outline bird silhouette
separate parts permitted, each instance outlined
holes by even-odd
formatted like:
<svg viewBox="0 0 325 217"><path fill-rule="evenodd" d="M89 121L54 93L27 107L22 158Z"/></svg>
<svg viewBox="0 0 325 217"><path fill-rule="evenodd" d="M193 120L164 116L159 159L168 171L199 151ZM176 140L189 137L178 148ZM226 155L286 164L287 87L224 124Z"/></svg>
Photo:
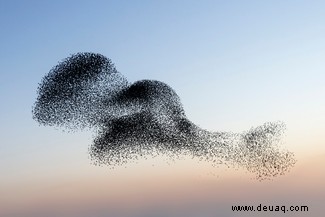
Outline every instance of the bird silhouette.
<svg viewBox="0 0 325 217"><path fill-rule="evenodd" d="M98 164L121 165L144 156L156 153L177 156L184 154L214 163L221 162L230 165L240 166L255 174L258 179L262 179L284 174L296 163L293 152L279 150L278 143L285 127L282 122L268 122L263 125L242 133L222 132L211 132L196 125L187 118L179 97L171 87L163 82L154 80L141 80L131 83L117 70L110 59L100 54L92 53L77 53L61 61L44 76L37 90L38 95L33 108L33 118L42 125L57 126L66 128L72 131L87 128L94 129L96 137L89 149L90 155L93 161Z"/></svg>

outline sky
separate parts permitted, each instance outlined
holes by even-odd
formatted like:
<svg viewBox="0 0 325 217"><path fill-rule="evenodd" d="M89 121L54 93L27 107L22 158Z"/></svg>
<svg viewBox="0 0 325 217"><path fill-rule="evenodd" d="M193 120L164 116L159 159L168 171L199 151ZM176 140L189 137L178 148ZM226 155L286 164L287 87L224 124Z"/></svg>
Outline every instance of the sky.
<svg viewBox="0 0 325 217"><path fill-rule="evenodd" d="M278 1L130 1L0 1L0 57L1 61L0 80L0 216L12 217L21 216L80 216L156 216L255 216L253 212L239 213L231 212L231 204L256 205L262 203L269 205L309 205L309 216L321 216L324 212L325 184L325 84L325 39L325 1ZM36 90L43 76L61 60L77 52L91 52L100 53L113 60L117 69L132 82L143 79L155 79L169 84L181 98L187 117L202 128L214 131L242 132L270 121L283 121L287 127L282 147L296 153L297 163L290 173L270 181L258 182L242 169L219 168L187 158L169 164L161 157L141 161L137 164L114 169L92 165L88 155L88 149L94 135L90 132L65 133L60 129L40 126L32 118L32 108L37 96ZM257 216L307 216L305 212L277 213L263 212Z"/></svg>

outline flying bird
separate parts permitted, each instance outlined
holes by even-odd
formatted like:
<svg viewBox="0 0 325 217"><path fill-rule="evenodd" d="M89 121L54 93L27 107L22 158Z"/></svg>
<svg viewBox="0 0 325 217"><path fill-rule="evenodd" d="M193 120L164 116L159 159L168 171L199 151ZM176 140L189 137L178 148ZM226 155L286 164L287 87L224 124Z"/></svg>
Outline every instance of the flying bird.
<svg viewBox="0 0 325 217"><path fill-rule="evenodd" d="M43 78L37 90L37 98L32 111L34 119L42 125L57 126L66 128L73 131L87 128L94 129L96 136L89 149L91 158L95 163L113 166L127 163L147 155L160 154L165 154L176 157L185 154L199 159L208 161L213 164L218 163L243 167L255 174L257 179L263 179L285 174L294 165L296 161L292 152L280 150L278 144L285 127L282 122L268 122L261 126L254 128L242 133L222 132L211 132L201 128L193 123L187 118L180 99L174 90L164 82L153 80L141 80L131 83L118 71L110 59L100 54L94 53L77 53L65 59L52 68Z"/></svg>

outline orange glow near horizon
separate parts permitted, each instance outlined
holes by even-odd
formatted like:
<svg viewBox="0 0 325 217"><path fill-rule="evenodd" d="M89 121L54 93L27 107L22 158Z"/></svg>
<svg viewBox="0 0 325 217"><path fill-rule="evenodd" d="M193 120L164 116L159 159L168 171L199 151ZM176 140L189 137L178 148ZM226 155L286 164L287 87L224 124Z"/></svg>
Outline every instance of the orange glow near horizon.
<svg viewBox="0 0 325 217"><path fill-rule="evenodd" d="M0 200L1 207L0 216L10 212L19 213L36 213L42 210L45 212L52 209L64 211L100 209L123 209L127 207L131 210L141 210L151 206L171 206L175 204L189 205L194 204L229 204L252 203L276 201L287 203L291 200L293 204L310 202L310 207L315 199L321 200L325 194L323 185L325 178L325 173L319 170L321 165L325 165L325 153L308 159L300 159L290 173L270 181L262 181L252 180L251 174L246 174L236 170L209 167L203 163L191 166L184 166L189 164L188 160L175 162L173 166L161 165L152 167L148 166L144 169L139 169L143 164L129 168L112 170L110 174L103 168L97 168L97 172L81 174L54 180L46 179L17 184L8 185L2 189Z"/></svg>

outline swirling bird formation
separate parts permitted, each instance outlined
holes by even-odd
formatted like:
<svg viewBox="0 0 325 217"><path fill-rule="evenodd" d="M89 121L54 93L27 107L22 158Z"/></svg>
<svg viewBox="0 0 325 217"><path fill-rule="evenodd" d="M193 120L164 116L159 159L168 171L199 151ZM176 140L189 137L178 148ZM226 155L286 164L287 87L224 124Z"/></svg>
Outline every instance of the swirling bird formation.
<svg viewBox="0 0 325 217"><path fill-rule="evenodd" d="M240 166L255 174L258 179L263 179L284 174L294 165L296 161L292 152L280 150L277 144L285 127L282 122L268 123L243 133L210 132L199 127L187 119L179 97L173 89L163 82L152 80L141 80L130 84L125 77L117 70L110 59L100 54L92 53L77 53L65 59L52 68L48 74L44 76L37 90L38 95L33 108L33 118L42 125L57 126L66 128L73 131L86 128L95 129L96 136L89 150L91 158L96 164L104 164L112 166L121 165L147 155L164 154L176 157L184 154L214 163L216 162Z"/></svg>

